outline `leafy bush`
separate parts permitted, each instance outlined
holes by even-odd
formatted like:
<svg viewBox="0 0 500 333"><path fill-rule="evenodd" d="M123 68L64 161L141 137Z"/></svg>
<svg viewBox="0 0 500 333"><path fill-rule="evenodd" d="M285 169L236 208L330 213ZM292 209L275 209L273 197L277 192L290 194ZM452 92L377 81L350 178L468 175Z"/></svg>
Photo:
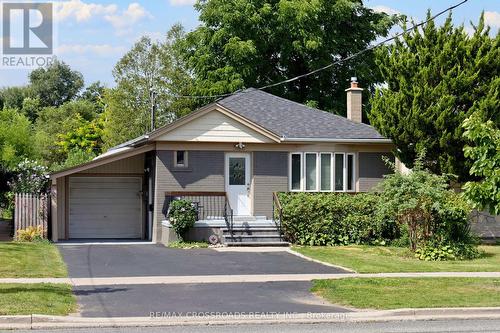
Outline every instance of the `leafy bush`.
<svg viewBox="0 0 500 333"><path fill-rule="evenodd" d="M190 228L194 226L197 216L197 212L194 204L188 200L183 199L179 200L171 201L168 215L170 222L176 234L180 240L183 240L186 233Z"/></svg>
<svg viewBox="0 0 500 333"><path fill-rule="evenodd" d="M37 242L44 241L43 234L44 236L44 229L40 226L35 227L35 226L31 226L25 229L18 230L16 234L16 241L23 242Z"/></svg>
<svg viewBox="0 0 500 333"><path fill-rule="evenodd" d="M379 217L376 210L378 205L378 195L373 193L366 193L354 195L341 193L280 193L280 199L283 209L282 229L287 240L300 245L338 245L370 243L395 238L399 233L397 225L392 221Z"/></svg>
<svg viewBox="0 0 500 333"><path fill-rule="evenodd" d="M478 258L482 255L474 244L468 243L440 243L436 241L430 241L415 250L415 257L421 260L429 261L452 260L468 260Z"/></svg>

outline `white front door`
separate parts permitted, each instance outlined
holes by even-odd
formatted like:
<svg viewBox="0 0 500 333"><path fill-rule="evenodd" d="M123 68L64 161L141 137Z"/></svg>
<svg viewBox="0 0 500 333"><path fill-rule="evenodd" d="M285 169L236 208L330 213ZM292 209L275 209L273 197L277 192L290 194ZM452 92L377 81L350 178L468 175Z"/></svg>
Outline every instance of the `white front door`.
<svg viewBox="0 0 500 333"><path fill-rule="evenodd" d="M233 214L239 216L251 216L250 199L250 154L244 153L227 153L225 161L225 185L230 205L233 210Z"/></svg>

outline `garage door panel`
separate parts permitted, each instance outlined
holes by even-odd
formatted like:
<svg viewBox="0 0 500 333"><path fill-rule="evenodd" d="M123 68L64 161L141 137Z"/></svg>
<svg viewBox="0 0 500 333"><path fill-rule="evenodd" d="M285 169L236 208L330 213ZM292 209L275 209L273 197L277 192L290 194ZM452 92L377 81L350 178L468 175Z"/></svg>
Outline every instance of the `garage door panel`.
<svg viewBox="0 0 500 333"><path fill-rule="evenodd" d="M141 238L142 214L142 205L140 193L142 186L141 178L133 177L76 177L70 179L69 222L69 238Z"/></svg>

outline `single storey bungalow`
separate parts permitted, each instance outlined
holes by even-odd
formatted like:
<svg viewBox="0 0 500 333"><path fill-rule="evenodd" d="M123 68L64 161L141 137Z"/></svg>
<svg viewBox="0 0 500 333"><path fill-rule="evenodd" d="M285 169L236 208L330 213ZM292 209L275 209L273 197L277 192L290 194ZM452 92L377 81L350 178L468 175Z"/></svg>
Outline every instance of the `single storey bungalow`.
<svg viewBox="0 0 500 333"><path fill-rule="evenodd" d="M81 239L137 239L155 242L170 242L173 234L166 216L170 202L178 198L187 198L197 205L198 219L189 237L217 242L246 244L266 242L270 244L281 243L281 237L272 215L277 203L273 193L287 191L324 192L367 192L382 179L383 175L391 172L382 159L383 155L392 156L393 144L369 125L362 123L362 89L353 81L347 91L347 118L313 108L255 89L244 90L205 106L174 122L113 148L90 162L51 174L52 190L51 236L54 241Z"/></svg>

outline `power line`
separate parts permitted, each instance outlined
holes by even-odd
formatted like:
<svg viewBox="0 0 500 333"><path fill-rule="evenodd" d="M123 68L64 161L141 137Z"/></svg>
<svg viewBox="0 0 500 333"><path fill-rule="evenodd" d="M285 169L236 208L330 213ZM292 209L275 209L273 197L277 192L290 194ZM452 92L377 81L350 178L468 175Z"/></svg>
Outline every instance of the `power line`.
<svg viewBox="0 0 500 333"><path fill-rule="evenodd" d="M398 38L403 35L424 25L442 15L460 6L469 1L470 0L464 0L439 12L428 19L412 26L391 37L381 41L366 48L351 55L314 70L310 72L277 82L260 87L255 89L263 90L280 85L292 82L315 74L352 59L383 45ZM196 99L211 98L223 98L232 95L239 91L236 91L232 93L208 96L198 95L199 96L182 95L172 96L175 98L192 98Z"/></svg>

